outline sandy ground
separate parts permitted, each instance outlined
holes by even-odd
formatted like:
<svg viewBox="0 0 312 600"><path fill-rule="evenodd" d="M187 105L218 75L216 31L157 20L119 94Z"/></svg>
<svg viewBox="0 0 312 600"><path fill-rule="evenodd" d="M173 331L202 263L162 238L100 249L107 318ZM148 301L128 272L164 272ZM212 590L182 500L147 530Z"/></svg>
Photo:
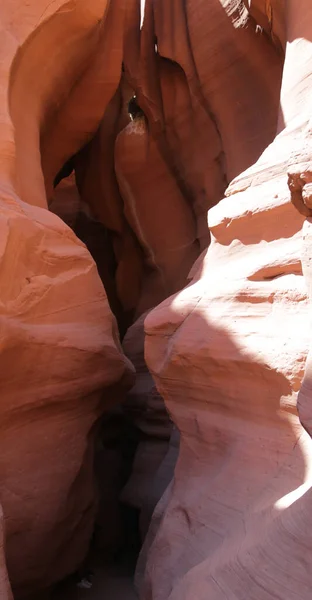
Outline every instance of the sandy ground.
<svg viewBox="0 0 312 600"><path fill-rule="evenodd" d="M133 574L129 568L122 566L111 566L93 565L92 568L94 575L91 589L79 589L74 582L69 582L56 591L53 596L53 600L139 600L134 590L133 581Z"/></svg>

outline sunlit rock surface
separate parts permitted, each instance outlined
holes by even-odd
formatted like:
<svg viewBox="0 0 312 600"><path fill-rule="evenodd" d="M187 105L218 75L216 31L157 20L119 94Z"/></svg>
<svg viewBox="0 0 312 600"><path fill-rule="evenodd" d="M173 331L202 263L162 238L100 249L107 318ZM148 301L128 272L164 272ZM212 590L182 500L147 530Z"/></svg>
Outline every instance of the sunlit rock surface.
<svg viewBox="0 0 312 600"><path fill-rule="evenodd" d="M253 167L236 177L227 189L226 198L207 213L212 242L189 287L156 308L145 321L147 363L170 412L181 433L180 454L165 513L149 554L141 597L162 600L244 598L264 599L277 598L309 599L312 582L309 555L311 548L309 526L311 509L312 461L310 387L310 360L304 368L310 344L310 224L304 221L305 211L297 211L298 203L309 206L310 154L310 99L312 10L307 2L290 2L286 9L288 43L286 53L277 136Z"/></svg>

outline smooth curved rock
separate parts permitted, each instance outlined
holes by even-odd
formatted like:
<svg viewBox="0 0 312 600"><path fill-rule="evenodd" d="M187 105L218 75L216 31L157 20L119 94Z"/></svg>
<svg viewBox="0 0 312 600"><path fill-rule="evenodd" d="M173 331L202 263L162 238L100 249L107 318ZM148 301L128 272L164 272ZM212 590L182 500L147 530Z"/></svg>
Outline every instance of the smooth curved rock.
<svg viewBox="0 0 312 600"><path fill-rule="evenodd" d="M136 383L128 393L122 407L124 413L137 429L139 433L138 443L130 477L123 489L121 496L122 502L135 508L140 511L140 531L142 543L146 535L152 516L155 507L173 476L176 455L171 451L170 442L173 427L172 422L161 397L147 368L144 358L144 321L147 314L143 314L128 330L123 341L124 352L136 369Z"/></svg>
<svg viewBox="0 0 312 600"><path fill-rule="evenodd" d="M306 173L298 185L309 203L309 193L310 169L301 167L309 154L310 95L308 91L311 74L311 6L306 0L299 3L289 1L286 12L288 40L278 123L279 134L255 164L230 183L225 199L207 213L212 243L190 286L152 311L145 321L147 362L169 411L181 434L180 453L165 513L148 556L145 578L141 587L141 598L157 600L220 600L236 598L308 600L312 583L309 555L311 551L310 528L312 476L312 458L310 384L310 359L306 362L310 345L310 303L307 290L310 285L310 223L304 225L304 252L302 256L302 228L305 218L292 204L287 182L287 169L296 193L299 173Z"/></svg>
<svg viewBox="0 0 312 600"><path fill-rule="evenodd" d="M93 527L95 504L92 470L94 434L103 411L123 400L134 373L121 348L116 325L94 263L86 249L69 228L46 210L69 159L78 183L61 181L54 193L60 203L73 202L70 211L59 205L58 210L93 251L110 301L124 330L131 321L164 300L146 319L145 355L160 395L143 368L142 321L126 335L127 354L138 364L138 377L128 403L142 432L160 439L165 428L165 445L141 443L123 499L142 511L141 527L145 534L160 487L167 490L157 506L139 562L142 600L222 600L229 598L309 600L311 592L310 541L312 440L311 435L310 269L312 190L311 146L312 8L309 0L156 0L147 0L141 33L139 0L41 1L11 0L0 7L2 38L0 53L0 142L1 424L0 500L4 513L8 571L16 599L42 590L74 570L85 557ZM182 437L173 483L169 482L177 446L173 441L166 455L169 428L160 396ZM137 113L130 121L127 107L131 94L136 93ZM120 480L116 482L106 506L116 507ZM2 595L9 594L3 560L0 582ZM103 543L113 547L117 540L111 530ZM110 452L103 452L102 476ZM97 244L103 230L107 242ZM110 455L120 465L118 451ZM119 520L112 507L112 523Z"/></svg>
<svg viewBox="0 0 312 600"><path fill-rule="evenodd" d="M77 80L84 86L87 82L81 77L100 41L99 30L105 28L107 0L94 0L86 6L84 2L48 2L33 0L25 5L15 1L1 5L0 18L3 34L0 52L0 111L1 121L0 144L0 275L1 285L0 322L1 424L0 496L6 527L6 556L9 575L15 598L21 598L42 590L74 571L85 557L93 530L96 494L93 478L93 446L98 421L104 411L122 400L126 390L133 381L133 368L122 353L116 321L111 312L95 264L85 246L60 219L46 210L45 184L41 161L45 163L43 147L49 119L59 108L58 117L68 101L77 93L76 106L81 117ZM54 165L49 175L52 180L64 160L95 131L105 107L105 98L101 97L100 103L87 110L78 130L74 118L63 131L63 141L58 148L49 137L49 158ZM91 96L99 83L97 76L97 67L90 85L89 68L85 72ZM117 65L114 82L110 81L107 103L119 80Z"/></svg>
<svg viewBox="0 0 312 600"><path fill-rule="evenodd" d="M279 84L282 72L282 59L267 38L257 33L254 22L248 17L248 13L241 0L215 0L211 2L189 0L185 3L181 0L175 0L170 3L164 1L154 3L155 27L158 48L160 55L175 61L183 68L193 95L199 99L212 119L218 135L221 139L222 149L225 155L224 168L228 182L255 161L269 142L274 138L279 99Z"/></svg>
<svg viewBox="0 0 312 600"><path fill-rule="evenodd" d="M59 219L46 211L22 203L16 199L2 196L0 223L2 234L1 277L12 282L1 290L1 330L2 432L1 441L0 495L7 525L7 556L10 578L17 597L25 590L48 585L74 570L86 553L93 526L94 504L94 489L92 481L92 432L95 422L104 410L121 400L123 388L129 378L130 366L120 350L116 321L112 316L95 266L84 246Z"/></svg>
<svg viewBox="0 0 312 600"><path fill-rule="evenodd" d="M311 571L307 568L300 575L302 584L298 593L296 574L305 555L308 540L301 528L301 518L307 520L312 443L301 427L296 409L296 397L300 386L309 344L309 308L300 261L300 231L302 219L287 200L287 186L282 200L281 181L278 181L279 205L270 204L272 184L231 196L210 212L210 222L213 238L200 280L155 309L146 320L146 358L158 387L181 434L181 447L169 504L150 552L142 598L173 599L180 598L223 598L231 589L238 599L244 596L248 587L253 598L271 598L286 584L289 598L308 598ZM303 508L296 509L297 487L299 496L305 497ZM274 218L274 236L270 236L269 220ZM278 240L277 222L285 241ZM292 534L281 534L292 523ZM276 579L269 574L279 572Z"/></svg>
<svg viewBox="0 0 312 600"><path fill-rule="evenodd" d="M138 242L125 217L123 199L119 189L115 170L114 151L116 137L120 131L130 123L130 119L127 109L127 99L129 100L134 91L125 90L126 82L122 81L120 87L107 107L99 128L92 141L81 150L75 161L77 183L82 200L90 206L94 215L105 227L110 238L116 262L115 274L115 286L119 301L125 314L124 323L124 331L132 321L140 295L143 269L143 256ZM119 318L119 322L123 319Z"/></svg>
<svg viewBox="0 0 312 600"><path fill-rule="evenodd" d="M126 219L135 233L144 253L144 272L140 297L136 312L139 316L166 297L184 286L189 271L198 254L198 246L194 216L161 155L153 139L149 136L147 124L143 116L130 123L117 137L115 148L115 165L117 178L124 201Z"/></svg>

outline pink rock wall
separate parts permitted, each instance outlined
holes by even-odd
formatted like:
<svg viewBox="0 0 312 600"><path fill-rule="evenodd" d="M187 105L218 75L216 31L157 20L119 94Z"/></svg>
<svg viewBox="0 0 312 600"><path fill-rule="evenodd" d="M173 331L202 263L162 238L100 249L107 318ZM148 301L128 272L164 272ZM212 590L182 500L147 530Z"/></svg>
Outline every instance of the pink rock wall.
<svg viewBox="0 0 312 600"><path fill-rule="evenodd" d="M0 14L2 35L0 47L1 80L0 187L0 268L1 290L0 314L1 438L0 495L5 525L5 548L8 570L15 598L24 597L33 592L42 590L75 570L85 557L94 525L95 493L93 478L93 441L97 421L104 411L121 400L132 379L133 368L122 353L116 321L111 312L95 264L86 248L59 218L48 212L41 161L45 165L44 145L51 116L68 96L78 75L83 72L99 39L99 24L105 12L106 2L94 1L88 7L81 1L74 5L38 1L27 3L10 2L2 4ZM53 141L56 124L49 142L49 159L53 164L53 177L66 155L88 138L96 128L102 112L93 104L86 125L81 114L77 116L81 130L76 130L75 119L67 121L66 145L58 138L60 146ZM5 579L1 577L3 596ZM46 171L47 189L48 181L49 166Z"/></svg>
<svg viewBox="0 0 312 600"><path fill-rule="evenodd" d="M310 4L290 2L286 4L287 46L281 95L278 136L253 166L233 180L221 202L207 213L212 242L190 286L155 309L145 321L147 363L170 412L181 433L180 454L165 514L149 553L141 597L162 600L244 598L310 598L311 572L308 556L312 549L309 534L312 448L310 434L311 412L309 400L310 360L304 368L310 344L310 305L308 295L310 283L310 226L292 204L287 182L287 164L293 200L299 200L293 185L302 172L299 194L309 200L309 193L304 191L305 182L309 183L309 140L310 104L309 92L311 39Z"/></svg>
<svg viewBox="0 0 312 600"><path fill-rule="evenodd" d="M309 600L311 585L309 522L311 444L309 324L310 304L311 126L311 49L312 9L308 0L196 0L147 0L141 31L139 0L100 0L65 2L5 0L0 8L0 146L1 418L0 500L4 514L6 563L16 599L46 588L74 570L85 557L94 523L93 444L98 419L106 409L125 400L125 391L133 382L133 368L121 349L114 311L122 334L138 318L124 340L127 355L142 363L144 342L147 364L172 420L182 436L175 476L157 507L140 559L141 600L190 600L234 598ZM144 472L136 490L153 488L146 458L152 446L141 447L135 462L132 483L141 467ZM136 386L129 397L149 406L152 383L139 364ZM88 216L80 235L97 257L98 270L85 246L64 222L75 228L79 211ZM72 162L76 176L52 189L67 160ZM106 241L102 247L90 229L97 219ZM150 459L160 471L168 455L152 453ZM130 117L128 103L135 93L140 114ZM0 585L10 598L3 557ZM142 314L157 306L145 320L145 343L142 334ZM135 505L131 479L125 491Z"/></svg>
<svg viewBox="0 0 312 600"><path fill-rule="evenodd" d="M104 410L122 398L122 392L131 371L119 345L117 327L108 305L95 265L84 247L67 227L54 215L8 196L1 206L2 251L1 275L7 284L1 288L1 353L2 415L0 496L7 525L7 557L10 576L15 588L47 584L71 571L82 559L86 551L93 526L92 441L90 435L96 420Z"/></svg>

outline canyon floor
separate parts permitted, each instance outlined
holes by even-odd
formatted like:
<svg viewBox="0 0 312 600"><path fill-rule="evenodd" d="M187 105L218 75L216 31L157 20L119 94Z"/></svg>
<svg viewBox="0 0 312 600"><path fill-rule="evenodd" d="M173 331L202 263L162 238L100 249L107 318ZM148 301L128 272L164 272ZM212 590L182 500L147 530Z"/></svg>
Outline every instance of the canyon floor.
<svg viewBox="0 0 312 600"><path fill-rule="evenodd" d="M134 589L133 580L133 572L126 566L102 566L99 561L98 564L93 564L92 568L94 575L91 589L79 589L75 582L68 582L58 589L53 596L53 600L137 600L137 595Z"/></svg>

